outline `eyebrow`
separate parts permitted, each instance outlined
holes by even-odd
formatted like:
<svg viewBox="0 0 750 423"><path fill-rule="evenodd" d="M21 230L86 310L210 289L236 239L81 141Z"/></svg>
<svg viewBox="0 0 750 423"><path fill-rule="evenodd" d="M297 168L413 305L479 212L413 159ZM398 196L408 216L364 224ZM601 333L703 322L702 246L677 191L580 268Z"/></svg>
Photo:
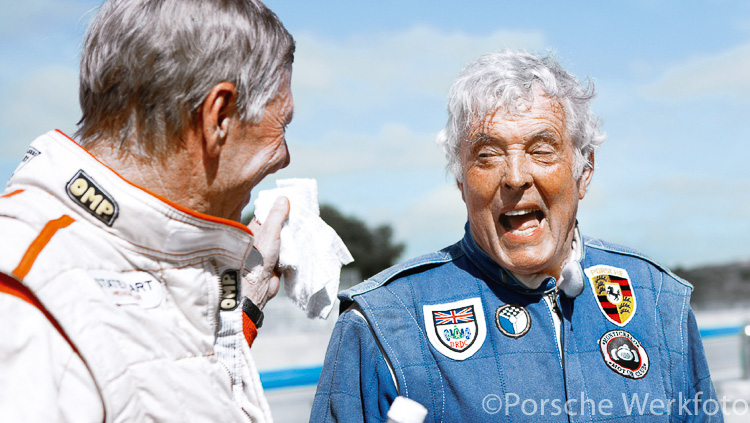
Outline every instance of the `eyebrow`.
<svg viewBox="0 0 750 423"><path fill-rule="evenodd" d="M540 132L532 135L532 136L527 139L531 141L540 138L551 142L555 143L559 142L559 137L550 131L546 130L544 130Z"/></svg>
<svg viewBox="0 0 750 423"><path fill-rule="evenodd" d="M485 133L479 133L474 136L468 140L470 144L490 144L494 142L498 142L501 140L497 138Z"/></svg>
<svg viewBox="0 0 750 423"><path fill-rule="evenodd" d="M559 142L559 137L552 132L548 130L542 130L541 132L535 133L525 139L526 142L530 142L538 139L542 139L550 142L555 143ZM468 140L471 144L490 144L500 142L503 140L497 137L484 133L479 133L473 137Z"/></svg>

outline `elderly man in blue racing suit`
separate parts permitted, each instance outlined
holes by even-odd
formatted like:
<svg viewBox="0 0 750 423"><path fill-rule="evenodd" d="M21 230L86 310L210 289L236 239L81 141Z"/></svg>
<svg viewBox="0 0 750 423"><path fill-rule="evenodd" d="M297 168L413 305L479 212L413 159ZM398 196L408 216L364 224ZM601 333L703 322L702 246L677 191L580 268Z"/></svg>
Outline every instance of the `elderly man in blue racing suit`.
<svg viewBox="0 0 750 423"><path fill-rule="evenodd" d="M448 102L449 120L439 137L467 208L468 221L463 239L445 249L399 264L340 294L343 311L331 338L310 421L384 421L393 398L404 395L428 408L427 422L439 422L718 421L722 420L693 313L688 303L692 287L656 262L631 249L580 235L576 218L579 200L583 199L594 170L594 152L606 139L589 107L594 89L586 88L552 58L510 51L483 56L467 66L452 86Z"/></svg>

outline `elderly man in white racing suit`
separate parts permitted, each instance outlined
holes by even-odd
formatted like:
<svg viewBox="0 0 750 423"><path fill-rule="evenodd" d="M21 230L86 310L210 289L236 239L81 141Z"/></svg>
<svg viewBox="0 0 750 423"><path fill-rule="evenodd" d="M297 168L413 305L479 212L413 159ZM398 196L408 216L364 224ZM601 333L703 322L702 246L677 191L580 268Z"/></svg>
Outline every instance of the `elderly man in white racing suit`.
<svg viewBox="0 0 750 423"><path fill-rule="evenodd" d="M290 209L287 200L278 200L264 225L238 223L253 187L266 176L290 163L284 135L293 110L290 82L295 42L274 13L258 0L111 0L102 5L88 30L81 55L80 100L83 115L74 138L53 130L34 140L0 199L0 422L106 421L259 422L272 420L249 348L263 320L262 308L278 291L279 230Z"/></svg>

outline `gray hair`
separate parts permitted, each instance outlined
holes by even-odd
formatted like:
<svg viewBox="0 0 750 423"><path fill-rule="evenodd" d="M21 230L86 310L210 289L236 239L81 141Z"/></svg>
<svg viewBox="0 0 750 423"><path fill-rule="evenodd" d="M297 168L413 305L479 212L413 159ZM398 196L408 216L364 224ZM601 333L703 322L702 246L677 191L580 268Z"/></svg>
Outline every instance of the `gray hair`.
<svg viewBox="0 0 750 423"><path fill-rule="evenodd" d="M573 172L576 179L580 177L584 168L594 168L589 158L607 137L600 129L600 121L592 112L589 105L594 96L594 85L590 82L584 88L575 76L566 71L552 56L541 58L528 53L507 50L501 53L485 54L466 66L451 87L447 105L449 116L446 126L438 135L436 141L443 149L448 159L448 168L458 180L462 182L462 172L459 154L461 142L465 140L476 121L501 108L515 112L518 100L533 100L533 87L538 86L549 97L559 103L565 112L567 130L573 140L576 157Z"/></svg>
<svg viewBox="0 0 750 423"><path fill-rule="evenodd" d="M286 75L290 71L295 47L293 39L274 13L258 0L109 0L102 5L88 29L82 49L79 96L82 115L76 135L84 146L89 147L103 141L108 142L121 151L140 156L161 155L179 146L185 130L194 124L199 107L216 84L226 81L235 85L237 92L237 108L240 120L247 122L261 121L266 106L277 94Z"/></svg>

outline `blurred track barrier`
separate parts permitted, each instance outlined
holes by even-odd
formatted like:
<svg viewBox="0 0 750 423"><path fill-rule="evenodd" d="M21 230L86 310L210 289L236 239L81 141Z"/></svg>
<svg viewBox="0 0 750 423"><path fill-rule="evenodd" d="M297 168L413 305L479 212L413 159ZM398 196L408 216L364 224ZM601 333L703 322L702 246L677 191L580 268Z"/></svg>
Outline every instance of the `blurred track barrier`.
<svg viewBox="0 0 750 423"><path fill-rule="evenodd" d="M725 336L735 336L739 335L744 332L745 325L738 325L734 326L715 327L699 329L700 334L703 339Z"/></svg>
<svg viewBox="0 0 750 423"><path fill-rule="evenodd" d="M314 366L316 367L294 368L290 368L260 372L260 377L264 390L270 390L297 387L317 385L322 370L322 366ZM745 325L738 325L734 326L713 327L700 329L700 334L703 339L707 339L723 337L736 336L744 333Z"/></svg>
<svg viewBox="0 0 750 423"><path fill-rule="evenodd" d="M296 387L313 385L317 385L322 370L322 366L302 368L292 368L261 372L260 377L263 388L267 390Z"/></svg>

